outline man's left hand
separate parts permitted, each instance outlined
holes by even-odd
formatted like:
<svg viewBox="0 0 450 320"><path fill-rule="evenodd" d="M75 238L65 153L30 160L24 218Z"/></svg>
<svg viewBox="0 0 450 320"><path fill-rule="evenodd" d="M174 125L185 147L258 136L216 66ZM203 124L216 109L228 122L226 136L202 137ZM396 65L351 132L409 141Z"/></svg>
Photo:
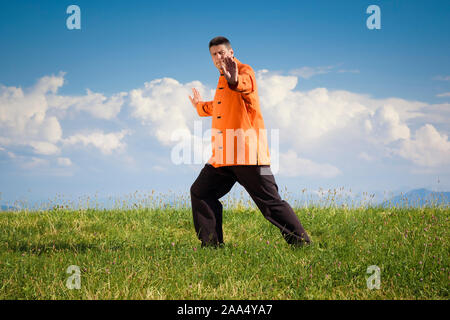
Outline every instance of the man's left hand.
<svg viewBox="0 0 450 320"><path fill-rule="evenodd" d="M238 69L237 62L230 56L228 56L224 58L224 62L222 62L222 69L224 73L224 75L230 85L236 85L238 81Z"/></svg>

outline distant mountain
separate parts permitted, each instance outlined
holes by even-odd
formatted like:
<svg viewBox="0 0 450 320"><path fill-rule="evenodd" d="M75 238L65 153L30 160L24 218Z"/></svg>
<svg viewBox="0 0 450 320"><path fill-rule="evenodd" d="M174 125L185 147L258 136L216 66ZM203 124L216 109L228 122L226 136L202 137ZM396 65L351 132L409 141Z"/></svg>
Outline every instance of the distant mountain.
<svg viewBox="0 0 450 320"><path fill-rule="evenodd" d="M384 191L374 191L369 193L352 192L354 194L346 192L337 193L336 196L326 190L322 192L315 191L288 198L281 192L280 194L289 202L291 206L299 207L320 206L340 206L345 205L349 207L369 206L394 207L417 207L430 206L433 204L442 205L448 207L450 204L450 192L438 192L429 190L424 188L407 191L409 189L401 188L394 191L390 191L388 196ZM171 194L169 195L156 195L152 199L148 197L133 199L126 196L120 196L85 198L79 198L75 200L58 203L54 202L48 203L44 201L31 201L27 202L29 210L50 210L57 205L64 207L69 204L68 209L85 208L111 209L115 208L156 207L155 208L175 205L186 206L190 206L189 197L182 203L177 194ZM226 208L241 201L245 206L248 202L254 204L246 192L242 195L239 188L232 191L220 200ZM5 204L0 206L0 211L16 211L23 210L19 207Z"/></svg>
<svg viewBox="0 0 450 320"><path fill-rule="evenodd" d="M0 207L0 211L12 211L21 210L18 208L13 206L1 205Z"/></svg>
<svg viewBox="0 0 450 320"><path fill-rule="evenodd" d="M441 192L433 191L423 188L419 189L415 189L399 195L395 196L388 200L381 203L381 206L386 207L391 207L395 206L404 207L413 207L439 205L449 206L450 202L450 192Z"/></svg>

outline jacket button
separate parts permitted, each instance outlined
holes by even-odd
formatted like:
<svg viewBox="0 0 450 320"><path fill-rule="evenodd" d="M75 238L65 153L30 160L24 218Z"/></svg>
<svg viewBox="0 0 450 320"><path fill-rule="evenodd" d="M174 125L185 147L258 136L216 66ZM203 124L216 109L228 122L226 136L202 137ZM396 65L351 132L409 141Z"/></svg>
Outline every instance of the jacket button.
<svg viewBox="0 0 450 320"><path fill-rule="evenodd" d="M219 89L224 89L224 87L219 87Z"/></svg>
<svg viewBox="0 0 450 320"><path fill-rule="evenodd" d="M219 104L221 104L221 101L216 102Z"/></svg>
<svg viewBox="0 0 450 320"><path fill-rule="evenodd" d="M217 118L221 118L221 116L217 116Z"/></svg>
<svg viewBox="0 0 450 320"><path fill-rule="evenodd" d="M218 131L219 134L222 134L222 131Z"/></svg>
<svg viewBox="0 0 450 320"><path fill-rule="evenodd" d="M221 149L224 147L221 146L217 148Z"/></svg>

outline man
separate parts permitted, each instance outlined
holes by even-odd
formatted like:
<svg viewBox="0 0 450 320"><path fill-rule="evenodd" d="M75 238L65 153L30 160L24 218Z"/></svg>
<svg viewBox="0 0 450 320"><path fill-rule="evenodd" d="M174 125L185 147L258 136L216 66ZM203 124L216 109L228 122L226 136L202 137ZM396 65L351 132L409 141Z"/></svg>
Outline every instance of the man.
<svg viewBox="0 0 450 320"><path fill-rule="evenodd" d="M280 197L274 177L270 170L270 159L264 122L260 109L255 74L250 66L242 63L234 56L234 52L228 39L224 37L216 37L210 41L209 46L210 53L214 64L220 72L219 80L213 101L203 102L198 90L193 87L193 97L189 96L190 101L196 109L199 116L212 116L212 155L193 184L190 189L194 224L197 235L203 246L223 246L222 215L223 207L219 199L228 193L237 181L245 188L266 219L279 228L283 236L288 243L297 246L310 243L310 239L290 205Z"/></svg>

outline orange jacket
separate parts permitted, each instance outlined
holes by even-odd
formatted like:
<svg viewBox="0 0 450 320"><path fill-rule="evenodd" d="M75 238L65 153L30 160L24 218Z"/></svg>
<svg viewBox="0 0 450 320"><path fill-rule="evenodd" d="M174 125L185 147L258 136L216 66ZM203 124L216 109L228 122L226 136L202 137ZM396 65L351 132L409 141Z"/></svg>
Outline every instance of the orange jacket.
<svg viewBox="0 0 450 320"><path fill-rule="evenodd" d="M212 116L212 135L211 139L212 147L212 155L208 162L215 167L234 165L270 165L270 157L267 140L267 135L263 119L260 108L257 88L255 74L252 68L248 65L242 63L236 58L234 58L238 66L238 84L231 88L224 75L220 75L218 83L213 101L204 102L202 101L197 103L196 108L199 116Z"/></svg>

